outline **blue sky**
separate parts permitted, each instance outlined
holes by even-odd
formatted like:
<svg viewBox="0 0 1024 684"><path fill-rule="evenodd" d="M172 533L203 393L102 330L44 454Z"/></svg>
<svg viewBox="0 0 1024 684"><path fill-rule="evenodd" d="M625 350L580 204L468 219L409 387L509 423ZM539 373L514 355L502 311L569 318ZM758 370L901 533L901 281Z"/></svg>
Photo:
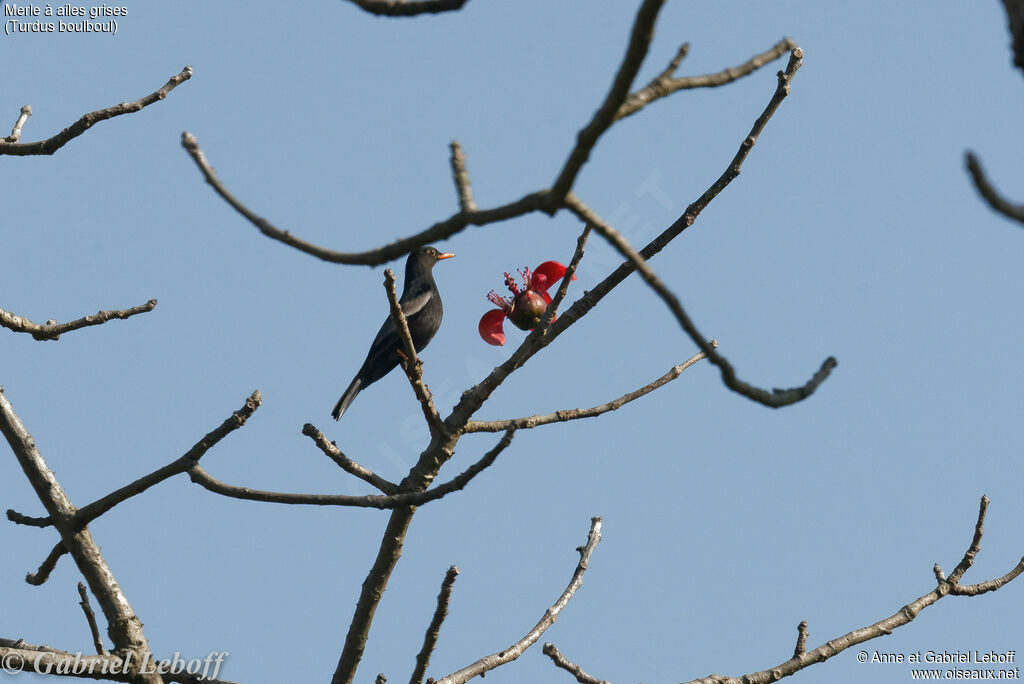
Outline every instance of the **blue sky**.
<svg viewBox="0 0 1024 684"><path fill-rule="evenodd" d="M669 682L765 669L790 657L800 620L809 621L811 647L889 615L934 587L933 562L951 572L968 546L982 493L992 498L981 555L964 581L979 582L1007 573L1024 553L1019 445L1024 231L992 213L976 196L962 165L965 149L977 151L998 188L1021 201L1019 123L1024 97L1000 2L903 2L669 2L637 84L658 74L685 40L692 46L679 74L699 74L737 65L789 35L805 50L804 64L736 181L652 265L746 380L764 387L799 385L831 354L840 365L815 396L793 407L772 411L728 391L708 364L611 415L519 433L512 446L465 490L419 510L377 616L358 681L408 678L447 566L462 570L429 674L437 678L520 639L565 588L594 515L604 516L604 535L580 591L545 637L592 674L614 682ZM299 431L311 421L357 460L390 479L401 478L426 443L418 405L398 372L363 392L338 425L328 417L387 311L380 268L329 265L263 237L211 191L179 144L181 131L192 131L226 185L255 211L305 239L339 250L367 249L423 229L458 210L447 163L449 140L462 142L479 207L497 206L549 185L610 84L626 45L636 3L469 3L461 13L410 20L375 19L346 2L125 2L117 35L4 35L0 115L13 123L22 104L34 107L22 141L48 138L86 112L150 93L189 63L194 78L145 111L99 124L51 157L4 158L2 308L41 322L160 300L153 312L43 343L0 329L0 383L74 502L80 506L176 458L260 388L265 403L247 425L203 457L209 473L233 484L288 492L370 493L327 460ZM244 682L328 681L387 516L381 511L278 506L222 499L178 477L120 506L90 526L158 654L231 652L222 676ZM602 138L574 187L577 194L639 246L670 223L722 172L774 90L782 60L728 87L678 93L617 124ZM594 311L507 381L477 417L503 418L599 404L645 384L696 352L660 300L634 275ZM435 270L445 303L445 324L423 356L426 379L444 410L515 348L484 345L475 329L505 271L571 256L580 225L566 211L470 229L437 246L458 255ZM87 652L91 641L77 602L78 573L66 557L42 588L23 583L55 543L54 532L3 524L1 636ZM894 635L864 645L869 652L1024 650L1019 624L1024 592L1016 582L986 597L944 599ZM795 676L800 680L904 682L910 665L857 663L855 648ZM535 647L487 680L572 682ZM13 458L0 459L2 506L38 516L42 509ZM619 260L594 236L569 298L596 284ZM497 440L468 437L441 477L462 471Z"/></svg>

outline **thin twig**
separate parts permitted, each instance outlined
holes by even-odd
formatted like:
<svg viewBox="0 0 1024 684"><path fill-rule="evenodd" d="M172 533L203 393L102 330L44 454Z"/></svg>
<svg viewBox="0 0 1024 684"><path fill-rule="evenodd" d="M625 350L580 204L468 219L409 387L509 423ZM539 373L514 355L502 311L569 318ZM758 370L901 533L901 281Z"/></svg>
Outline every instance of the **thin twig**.
<svg viewBox="0 0 1024 684"><path fill-rule="evenodd" d="M435 14L458 10L462 8L468 0L348 0L367 12L378 16L397 17L407 17L425 14Z"/></svg>
<svg viewBox="0 0 1024 684"><path fill-rule="evenodd" d="M107 651L103 643L96 620L95 614L92 609L88 596L87 590L84 583L79 582L77 586L80 597L80 605L86 617L96 650L98 655L107 655Z"/></svg>
<svg viewBox="0 0 1024 684"><path fill-rule="evenodd" d="M41 517L26 516L12 509L8 509L6 513L8 520L17 524L42 528L50 526L52 523L49 516Z"/></svg>
<svg viewBox="0 0 1024 684"><path fill-rule="evenodd" d="M706 357L706 352L701 351L681 364L675 366L662 376L641 388L625 394L613 400L591 408L565 409L546 414L504 420L486 421L469 420L465 427L465 433L486 432L496 432L510 428L521 429L531 429L538 426L567 421L598 416L604 413L615 410L655 390L677 378L687 369ZM711 347L717 347L717 340L710 341Z"/></svg>
<svg viewBox="0 0 1024 684"><path fill-rule="evenodd" d="M570 672L580 684L611 684L605 680L601 680L588 674L578 665L570 661L551 643L546 643L543 647L542 652L549 657L556 666Z"/></svg>
<svg viewBox="0 0 1024 684"><path fill-rule="evenodd" d="M310 437L321 451L344 470L350 474L370 484L385 494L393 494L398 492L398 485L387 480L349 458L338 448L335 442L328 441L324 434L311 424L307 423L302 430L302 434Z"/></svg>
<svg viewBox="0 0 1024 684"><path fill-rule="evenodd" d="M136 112L151 104L164 99L169 92L192 76L192 66L185 66L180 73L170 78L166 84L156 91L135 101L123 103L85 114L74 123L49 139L30 143L8 142L0 141L0 155L13 155L17 156L34 155L51 155L71 140L81 135L96 123L122 115Z"/></svg>
<svg viewBox="0 0 1024 684"><path fill-rule="evenodd" d="M417 397L432 435L444 429L439 415L433 402L431 394L422 377L422 362L418 359L408 324L397 295L394 272L390 269L386 269L384 273L385 279L385 288L390 307L391 316L403 344L404 360L401 364Z"/></svg>
<svg viewBox="0 0 1024 684"><path fill-rule="evenodd" d="M453 179L457 191L460 207L463 212L472 212L477 210L473 196L472 189L466 165L466 157L458 141L453 139L449 144L450 150L450 162Z"/></svg>
<svg viewBox="0 0 1024 684"><path fill-rule="evenodd" d="M977 190L993 210L1017 222L1024 223L1024 205L1014 204L1002 197L994 188L988 180L978 159L973 153L969 152L966 155L966 165Z"/></svg>
<svg viewBox="0 0 1024 684"><path fill-rule="evenodd" d="M654 33L654 28L658 14L665 0L644 0L637 12L626 52L607 95L587 126L578 132L576 144L552 186L550 195L546 199L545 210L553 214L559 209L563 198L571 189L578 174L587 160L598 139L615 121L617 112L627 98L631 86L644 60Z"/></svg>
<svg viewBox="0 0 1024 684"><path fill-rule="evenodd" d="M754 56L743 64L710 74L673 78L674 73L688 52L689 44L684 44L665 70L645 87L629 95L617 111L615 117L615 121L628 117L654 101L681 90L723 86L750 74L796 47L795 42L790 38L785 38L766 51Z"/></svg>
<svg viewBox="0 0 1024 684"><path fill-rule="evenodd" d="M17 143L20 139L23 127L32 113L31 105L24 105L21 109L18 119L13 127L12 132L4 141L10 143Z"/></svg>
<svg viewBox="0 0 1024 684"><path fill-rule="evenodd" d="M794 658L798 658L806 653L806 645L809 634L807 621L806 620L799 622L798 629L798 638L794 650Z"/></svg>
<svg viewBox="0 0 1024 684"><path fill-rule="evenodd" d="M442 623L448 614L448 607L454 583L459 571L457 567L453 565L447 571L437 598L437 604L434 614L426 632L423 645L416 658L416 665L410 679L410 684L421 684L426 670L429 665L431 655L436 647Z"/></svg>
<svg viewBox="0 0 1024 684"><path fill-rule="evenodd" d="M0 309L0 325L14 331L31 334L34 339L42 341L49 340L57 340L61 334L86 327L100 325L114 319L125 319L138 314L152 311L157 304L157 299L151 299L147 303L124 310L118 310L100 311L95 314L65 323L48 322L44 324L36 323L24 317L16 315Z"/></svg>
<svg viewBox="0 0 1024 684"><path fill-rule="evenodd" d="M437 681L437 684L461 684L477 676L481 676L493 669L516 659L530 646L537 641L546 629L552 625L578 589L582 585L583 575L587 568L591 556L601 537L602 519L596 516L592 522L586 545L578 548L580 560L568 586L556 602L548 608L541 620L521 639L507 648L485 657Z"/></svg>
<svg viewBox="0 0 1024 684"><path fill-rule="evenodd" d="M28 584L35 586L39 586L45 583L49 578L56 566L60 558L68 552L62 541L58 542L51 550L39 567L35 573L27 573L25 579Z"/></svg>

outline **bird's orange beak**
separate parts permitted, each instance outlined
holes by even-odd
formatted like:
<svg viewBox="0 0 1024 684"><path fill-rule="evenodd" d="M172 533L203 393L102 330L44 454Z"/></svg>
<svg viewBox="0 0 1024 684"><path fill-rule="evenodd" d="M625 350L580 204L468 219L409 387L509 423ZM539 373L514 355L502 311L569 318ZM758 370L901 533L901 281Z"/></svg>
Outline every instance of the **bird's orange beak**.
<svg viewBox="0 0 1024 684"><path fill-rule="evenodd" d="M456 256L454 253L440 253L437 257L438 260L442 260L452 258Z"/></svg>

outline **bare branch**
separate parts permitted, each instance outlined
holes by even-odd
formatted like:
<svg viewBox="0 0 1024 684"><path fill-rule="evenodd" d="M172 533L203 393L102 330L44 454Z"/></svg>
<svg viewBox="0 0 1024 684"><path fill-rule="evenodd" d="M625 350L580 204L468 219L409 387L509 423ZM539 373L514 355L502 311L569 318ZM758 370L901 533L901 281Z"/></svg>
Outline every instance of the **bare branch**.
<svg viewBox="0 0 1024 684"><path fill-rule="evenodd" d="M1014 204L1003 198L989 182L977 157L969 151L966 155L966 165L978 192L993 210L1017 222L1024 223L1024 205Z"/></svg>
<svg viewBox="0 0 1024 684"><path fill-rule="evenodd" d="M444 429L439 415L433 403L431 394L422 378L422 363L418 358L405 315L398 299L393 270L385 269L385 287L390 306L391 316L403 344L403 350L399 351L403 359L402 366L422 407L423 413L432 435Z"/></svg>
<svg viewBox="0 0 1024 684"><path fill-rule="evenodd" d="M7 518L14 523L28 526L41 527L47 527L52 524L49 517L36 517L24 515L12 509L7 509Z"/></svg>
<svg viewBox="0 0 1024 684"><path fill-rule="evenodd" d="M559 614L582 584L583 575L587 568L591 556L601 537L602 521L600 517L593 518L586 546L578 547L581 556L579 563L567 588L529 633L520 640L506 649L485 657L437 681L437 684L461 684L477 676L481 676L493 669L516 659L530 646L537 641L546 629L554 623Z"/></svg>
<svg viewBox="0 0 1024 684"><path fill-rule="evenodd" d="M608 682L594 677L588 674L578 665L569 661L552 643L546 643L543 647L542 652L550 658L556 666L561 668L571 673L580 684L611 684Z"/></svg>
<svg viewBox="0 0 1024 684"><path fill-rule="evenodd" d="M587 126L578 133L577 142L554 183L544 209L553 215L559 209L563 198L571 189L578 174L588 159L591 151L599 138L615 121L617 112L627 98L631 86L644 60L654 33L655 22L665 0L644 0L637 12L626 53L604 101Z"/></svg>
<svg viewBox="0 0 1024 684"><path fill-rule="evenodd" d="M677 378L688 368L706 357L706 352L700 351L685 362L674 367L661 377L639 389L627 393L614 400L590 408L564 409L551 413L506 420L488 421L469 420L465 427L465 433L484 432L495 432L512 428L517 429L531 429L538 426L597 416L616 409L655 390ZM717 341L713 340L709 343L713 348L717 348Z"/></svg>
<svg viewBox="0 0 1024 684"><path fill-rule="evenodd" d="M540 209L547 192L533 192L513 202L495 208L468 212L462 211L418 233L377 248L361 252L342 252L323 248L294 236L289 232L278 228L265 219L257 215L231 194L218 178L199 147L196 137L186 131L182 136L182 144L199 168L208 184L237 211L265 235L327 262L348 264L379 265L403 255L420 246L450 237L470 225L480 226L517 217Z"/></svg>
<svg viewBox="0 0 1024 684"><path fill-rule="evenodd" d="M441 498L452 492L463 489L474 477L492 464L497 457L511 442L515 427L507 429L505 436L477 462L448 482L425 491L413 491L403 490L400 485L397 493L388 495L346 495L273 492L226 484L213 477L195 462L187 471L192 481L210 491L231 498L268 503L295 505L339 506L386 509L395 509L421 505Z"/></svg>
<svg viewBox="0 0 1024 684"><path fill-rule="evenodd" d="M468 0L348 0L367 12L378 16L399 17L406 17L424 14L435 14L458 10L462 8Z"/></svg>
<svg viewBox="0 0 1024 684"><path fill-rule="evenodd" d="M321 451L344 470L350 474L370 484L385 494L393 494L399 490L397 485L381 477L348 457L340 451L335 442L331 442L312 424L306 423L302 430L302 434L311 438Z"/></svg>
<svg viewBox="0 0 1024 684"><path fill-rule="evenodd" d="M88 623L95 647L98 655L107 655L107 651L103 643L96 620L95 614L92 609L84 583L78 582L77 586L80 597L80 605L84 613Z"/></svg>
<svg viewBox="0 0 1024 684"><path fill-rule="evenodd" d="M79 568L103 611L108 625L108 634L116 649L128 651L136 655L138 664L150 653L140 620L136 615L87 528L79 529L74 526L73 521L76 510L36 447L35 440L17 415L0 387L0 429L14 452L22 469L60 534L63 543ZM158 674L135 673L135 682L157 684L162 681Z"/></svg>
<svg viewBox="0 0 1024 684"><path fill-rule="evenodd" d="M27 573L25 579L28 584L35 586L40 586L47 581L55 568L60 558L68 552L62 541L58 543L51 550L38 569L35 573Z"/></svg>
<svg viewBox="0 0 1024 684"><path fill-rule="evenodd" d="M21 108L19 116L12 130L12 134L3 140L9 143L17 143L20 139L23 127L27 120L32 115L32 110L30 105L25 105Z"/></svg>
<svg viewBox="0 0 1024 684"><path fill-rule="evenodd" d="M416 510L414 506L403 506L394 509L382 538L381 544L374 562L363 583L354 614L350 622L344 646L331 684L351 684L362 656L376 609L380 602L392 571L400 558L408 527ZM452 454L459 436L445 433L434 438L400 485L400 490L413 493L425 490L433 480L441 466ZM449 483L436 488L461 488L478 473L490 465L512 441L514 430L508 430L498 444L479 461Z"/></svg>
<svg viewBox="0 0 1024 684"><path fill-rule="evenodd" d="M138 100L123 103L85 114L74 123L49 139L31 143L24 143L0 141L0 155L13 155L17 156L34 155L51 155L71 140L81 135L96 123L122 115L136 112L151 104L164 99L169 92L192 76L192 66L185 66L179 74L171 77L165 85L156 91Z"/></svg>
<svg viewBox="0 0 1024 684"><path fill-rule="evenodd" d="M806 653L806 644L809 634L807 621L801 621L798 627L798 638L794 650L794 658L798 658Z"/></svg>
<svg viewBox="0 0 1024 684"><path fill-rule="evenodd" d="M681 90L723 86L748 75L797 47L795 42L790 38L785 38L766 51L754 56L745 63L715 73L696 76L673 78L674 73L688 53L689 45L684 44L667 68L645 87L629 95L615 114L616 121L630 116L652 102Z"/></svg>
<svg viewBox="0 0 1024 684"><path fill-rule="evenodd" d="M704 352L709 360L719 368L725 385L740 394L771 408L776 408L792 404L809 397L828 376L838 362L832 357L827 358L816 373L804 385L788 389L775 389L771 392L746 383L738 378L733 367L702 335L683 308L677 298L662 282L646 262L618 232L570 193L566 200L567 206L583 220L591 225L611 244L631 262L651 288L660 296L670 309L683 329Z"/></svg>
<svg viewBox="0 0 1024 684"><path fill-rule="evenodd" d="M416 658L416 665L410 679L410 684L421 684L426 670L429 665L430 658L436 646L441 626L448 613L448 607L454 582L459 572L458 568L453 565L448 570L442 584L437 600L437 607L426 633L423 646Z"/></svg>
<svg viewBox="0 0 1024 684"><path fill-rule="evenodd" d="M155 485L178 474L186 472L211 448L233 431L243 426L261 404L262 400L259 390L252 393L242 408L236 411L218 427L206 435L182 456L166 465L77 510L69 522L77 529L83 528L92 521L126 500L140 494ZM9 510L7 514L10 520L22 524L44 527L52 525L52 517L40 518L31 518Z"/></svg>
<svg viewBox="0 0 1024 684"><path fill-rule="evenodd" d="M42 341L49 340L57 340L61 334L86 327L100 325L114 319L125 319L138 314L152 311L157 304L157 299L151 299L146 303L138 306L123 310L100 311L95 314L65 323L57 323L51 320L44 324L36 323L24 317L16 315L0 309L0 325L16 332L29 333L34 339Z"/></svg>
<svg viewBox="0 0 1024 684"><path fill-rule="evenodd" d="M261 393L257 389L246 400L245 404L222 422L222 424L207 434L178 459L147 475L78 510L74 522L78 527L82 527L122 502L177 474L186 472L203 457L208 450L234 431L242 427L262 403Z"/></svg>
<svg viewBox="0 0 1024 684"><path fill-rule="evenodd" d="M458 195L460 207L463 212L470 212L477 211L466 166L466 158L461 146L457 140L452 140L449 145L451 153L450 162L453 179Z"/></svg>
<svg viewBox="0 0 1024 684"><path fill-rule="evenodd" d="M873 624L853 631L829 641L810 652L795 654L793 658L773 668L738 677L727 677L715 675L693 681L686 684L766 684L793 674L816 663L824 662L850 647L887 634L913 621L921 611L947 595L959 593L953 581L940 579L935 589L904 606L894 614ZM961 562L969 567L976 553L987 502L987 497L983 497L974 539ZM1016 568L1005 576L992 581L1000 583L997 588L1024 572L1024 558Z"/></svg>

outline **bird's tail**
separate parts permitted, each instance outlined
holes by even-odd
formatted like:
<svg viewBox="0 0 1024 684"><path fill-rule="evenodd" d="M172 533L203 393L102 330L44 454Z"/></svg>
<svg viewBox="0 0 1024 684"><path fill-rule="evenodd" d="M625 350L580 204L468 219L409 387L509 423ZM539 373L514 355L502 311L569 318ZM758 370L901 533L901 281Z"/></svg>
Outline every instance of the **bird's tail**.
<svg viewBox="0 0 1024 684"><path fill-rule="evenodd" d="M335 420L339 420L348 407L356 397L362 388L362 380L357 376L350 384L338 401L333 410L331 415Z"/></svg>

